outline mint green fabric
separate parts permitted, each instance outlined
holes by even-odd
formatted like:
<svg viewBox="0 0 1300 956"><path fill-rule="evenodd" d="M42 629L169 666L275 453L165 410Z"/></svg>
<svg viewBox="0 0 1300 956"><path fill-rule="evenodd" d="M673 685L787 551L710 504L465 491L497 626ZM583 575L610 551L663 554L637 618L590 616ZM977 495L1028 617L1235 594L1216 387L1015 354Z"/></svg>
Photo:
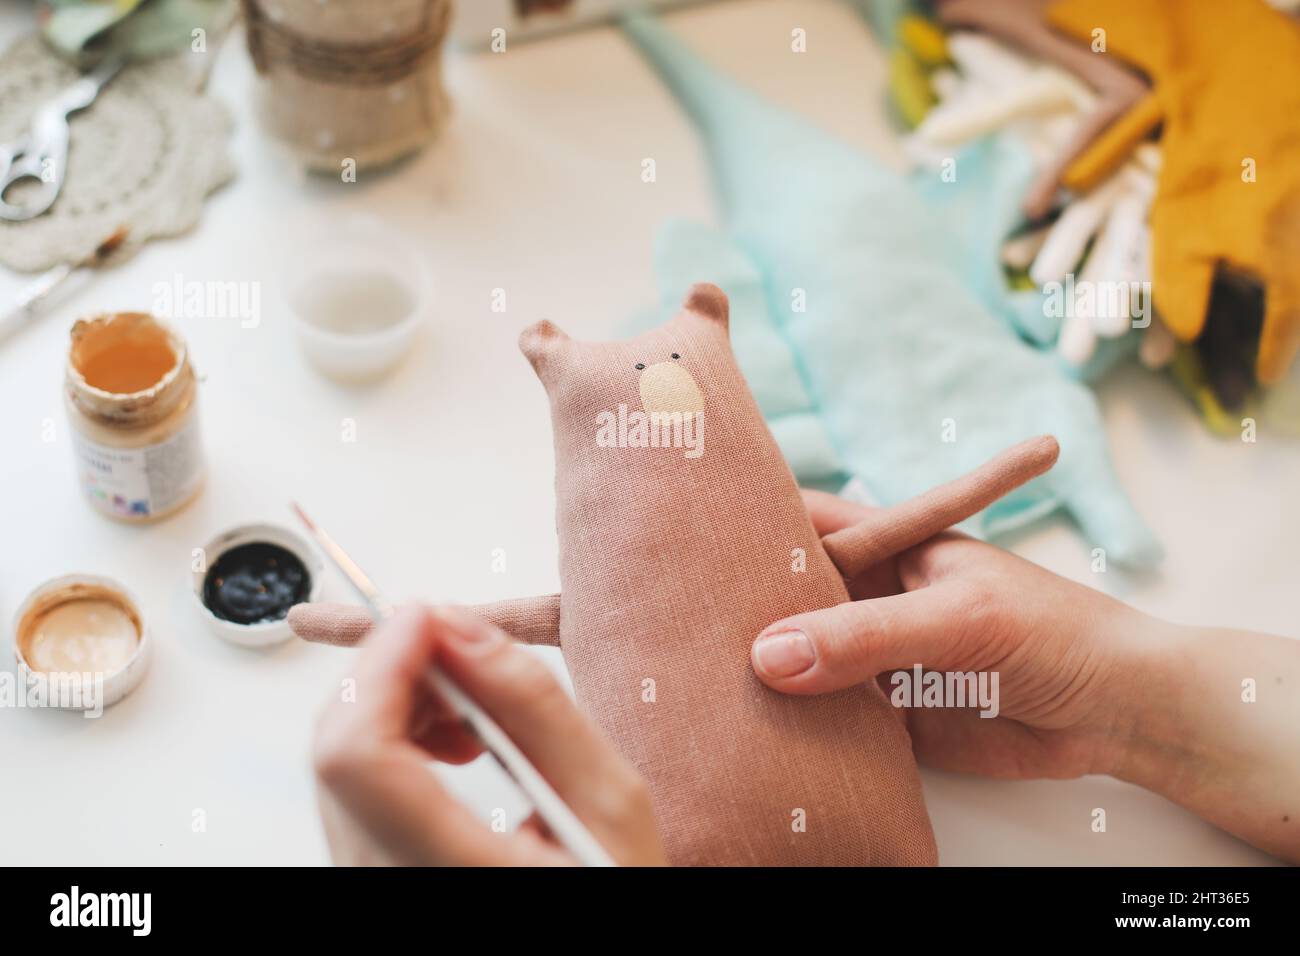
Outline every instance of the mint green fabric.
<svg viewBox="0 0 1300 956"><path fill-rule="evenodd" d="M989 311L1007 323L1020 337L1053 357L1061 374L1084 382L1096 381L1117 364L1135 356L1141 337L1134 335L1100 339L1092 357L1081 366L1073 366L1058 357L1055 349L1061 322L1048 311L1043 291L1010 289L1002 269L1000 251L1006 240L1021 223L1021 201L1037 172L1028 149L1016 134L1007 132L985 138L966 147L956 156L955 180L947 182L932 170L920 170L907 178L910 186L938 220L950 243L942 249L949 257L943 265L967 287Z"/></svg>
<svg viewBox="0 0 1300 956"><path fill-rule="evenodd" d="M1098 409L1089 389L1062 376L1056 358L1022 342L1013 329L1035 325L1025 306L993 282L995 265L972 261L968 251L1000 226L979 220L978 176L962 177L968 154L959 159L957 191L925 198L902 178L790 112L772 106L698 60L652 17L628 18L625 28L699 127L721 203L725 237L674 227L664 235L658 256L661 285L669 302L691 281L716 281L733 296L733 322L744 326L734 350L775 433L784 417L801 424L786 452L801 480L807 463L857 476L882 504L895 503L970 470L1006 446L1036 434L1053 433L1062 443L1061 461L1051 472L1022 487L977 517L975 531L996 536L1063 507L1073 515L1088 540L1120 563L1147 564L1159 559L1160 547L1129 502L1113 472ZM1001 174L1006 147L1000 139L976 145L990 171ZM956 440L943 440L950 424ZM801 293L805 311L794 308Z"/></svg>

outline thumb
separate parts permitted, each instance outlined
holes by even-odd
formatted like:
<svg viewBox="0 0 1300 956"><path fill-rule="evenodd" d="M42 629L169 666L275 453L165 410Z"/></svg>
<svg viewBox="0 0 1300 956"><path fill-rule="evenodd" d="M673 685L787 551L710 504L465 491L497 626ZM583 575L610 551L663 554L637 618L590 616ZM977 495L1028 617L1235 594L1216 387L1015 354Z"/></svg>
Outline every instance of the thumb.
<svg viewBox="0 0 1300 956"><path fill-rule="evenodd" d="M784 693L803 695L828 693L874 679L878 673L920 664L944 670L954 655L951 637L957 630L955 623L969 618L974 611L969 591L956 582L942 582L910 592L843 604L828 609L801 614L777 622L762 632L751 648L751 662L757 676L770 687Z"/></svg>

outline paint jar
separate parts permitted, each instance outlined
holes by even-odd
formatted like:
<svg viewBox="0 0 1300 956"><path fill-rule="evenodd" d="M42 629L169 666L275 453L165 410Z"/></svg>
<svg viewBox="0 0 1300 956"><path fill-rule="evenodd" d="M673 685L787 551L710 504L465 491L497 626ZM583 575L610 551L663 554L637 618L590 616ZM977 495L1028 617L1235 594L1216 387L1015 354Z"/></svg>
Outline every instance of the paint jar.
<svg viewBox="0 0 1300 956"><path fill-rule="evenodd" d="M247 46L256 71L255 103L262 125L286 145L309 169L338 176L389 164L420 149L439 133L451 109L442 78L442 49L451 16L452 0L373 0L325 4L319 0L242 0Z"/></svg>
<svg viewBox="0 0 1300 956"><path fill-rule="evenodd" d="M99 512L132 523L159 519L180 509L199 493L206 472L197 411L197 380L182 337L147 313L115 313L77 321L71 331L71 345L65 373L65 403L70 423L79 481L88 500Z"/></svg>
<svg viewBox="0 0 1300 956"><path fill-rule="evenodd" d="M297 603L320 600L324 568L322 558L308 542L290 529L265 522L237 526L218 535L203 547L203 560L192 569L192 591L198 610L210 630L219 638L244 647L261 648L280 644L293 636L287 621L288 609Z"/></svg>
<svg viewBox="0 0 1300 956"><path fill-rule="evenodd" d="M149 631L137 601L124 587L110 579L92 575L70 575L46 582L31 593L17 611L14 621L14 654L27 684L39 684L41 705L57 709L90 711L113 705L132 691L144 677L152 654Z"/></svg>

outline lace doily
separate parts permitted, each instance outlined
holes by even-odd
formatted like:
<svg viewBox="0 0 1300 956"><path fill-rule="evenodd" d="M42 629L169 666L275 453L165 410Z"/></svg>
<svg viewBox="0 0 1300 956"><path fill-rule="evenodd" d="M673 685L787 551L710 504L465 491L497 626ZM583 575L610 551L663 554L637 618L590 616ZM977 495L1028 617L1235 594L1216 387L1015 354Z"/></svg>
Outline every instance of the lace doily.
<svg viewBox="0 0 1300 956"><path fill-rule="evenodd" d="M0 222L0 264L18 271L42 271L63 262L82 262L121 225L129 227L129 238L113 259L126 258L151 237L181 234L197 224L205 196L232 178L236 169L226 151L233 125L223 105L197 91L198 79L181 57L132 64L109 83L90 107L72 115L67 175L58 199L48 212L28 222ZM39 106L76 80L78 72L48 51L38 36L17 42L0 57L0 141L9 142L24 134ZM9 198L21 195L19 183Z"/></svg>

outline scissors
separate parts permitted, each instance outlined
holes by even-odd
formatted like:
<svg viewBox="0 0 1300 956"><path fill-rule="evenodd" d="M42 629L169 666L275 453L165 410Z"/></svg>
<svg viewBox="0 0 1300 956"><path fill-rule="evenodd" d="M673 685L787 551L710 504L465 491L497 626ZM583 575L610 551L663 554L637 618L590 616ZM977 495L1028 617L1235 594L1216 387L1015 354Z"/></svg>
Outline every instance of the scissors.
<svg viewBox="0 0 1300 956"><path fill-rule="evenodd" d="M114 56L104 60L91 71L42 106L37 112L27 133L12 143L0 145L0 219L11 221L27 221L41 215L52 206L61 190L65 176L70 134L67 116L94 103L100 91L122 68L124 59ZM6 193L18 182L31 179L41 184L22 204L11 204L4 199Z"/></svg>

